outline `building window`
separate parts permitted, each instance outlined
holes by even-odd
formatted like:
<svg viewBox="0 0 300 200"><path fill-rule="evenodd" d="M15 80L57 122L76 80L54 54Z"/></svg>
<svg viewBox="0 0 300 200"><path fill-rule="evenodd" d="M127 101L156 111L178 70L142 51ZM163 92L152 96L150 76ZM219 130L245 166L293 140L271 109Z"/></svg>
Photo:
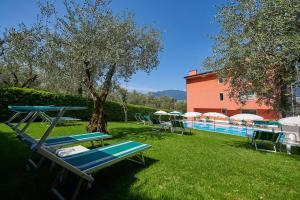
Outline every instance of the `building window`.
<svg viewBox="0 0 300 200"><path fill-rule="evenodd" d="M257 112L255 109L242 109L241 112L243 114L255 114L256 116Z"/></svg>
<svg viewBox="0 0 300 200"><path fill-rule="evenodd" d="M241 100L255 100L256 98L256 94L253 92L248 92L244 93L240 93L239 95Z"/></svg>
<svg viewBox="0 0 300 200"><path fill-rule="evenodd" d="M221 111L221 113L227 115L227 109L226 108L222 108Z"/></svg>
<svg viewBox="0 0 300 200"><path fill-rule="evenodd" d="M224 101L224 93L220 93L219 96L220 101Z"/></svg>

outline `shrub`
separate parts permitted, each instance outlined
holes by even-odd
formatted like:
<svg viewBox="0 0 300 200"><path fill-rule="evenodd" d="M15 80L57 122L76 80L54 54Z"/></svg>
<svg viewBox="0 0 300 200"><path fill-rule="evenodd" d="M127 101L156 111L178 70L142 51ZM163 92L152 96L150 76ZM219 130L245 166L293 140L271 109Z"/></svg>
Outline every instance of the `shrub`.
<svg viewBox="0 0 300 200"><path fill-rule="evenodd" d="M45 105L68 106L85 106L89 109L85 110L68 112L64 115L67 116L83 119L81 120L89 120L91 116L93 105L92 99L79 96L67 95L56 94L41 90L30 89L26 88L4 87L0 87L0 121L6 121L13 113L8 109L8 105ZM107 101L104 109L109 121L124 121L124 115L122 105L116 102ZM138 113L150 114L156 111L156 109L148 107L128 104L128 120L135 120L134 115Z"/></svg>

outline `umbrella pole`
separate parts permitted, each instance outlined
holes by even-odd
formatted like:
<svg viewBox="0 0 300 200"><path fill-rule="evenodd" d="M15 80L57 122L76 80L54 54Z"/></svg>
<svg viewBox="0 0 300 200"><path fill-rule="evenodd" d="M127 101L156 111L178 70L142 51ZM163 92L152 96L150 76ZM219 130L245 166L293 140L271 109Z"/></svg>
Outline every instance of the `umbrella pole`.
<svg viewBox="0 0 300 200"><path fill-rule="evenodd" d="M215 131L215 117L214 119L214 133Z"/></svg>

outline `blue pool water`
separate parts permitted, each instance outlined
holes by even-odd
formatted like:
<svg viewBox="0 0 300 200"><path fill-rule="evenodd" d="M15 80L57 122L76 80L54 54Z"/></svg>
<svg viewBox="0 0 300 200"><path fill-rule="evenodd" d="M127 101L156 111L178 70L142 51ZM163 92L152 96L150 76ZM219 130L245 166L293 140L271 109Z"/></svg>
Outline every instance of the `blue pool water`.
<svg viewBox="0 0 300 200"><path fill-rule="evenodd" d="M203 130L208 131L221 133L233 135L239 136L246 137L246 135L252 135L253 133L253 129L244 127L232 126L228 125L224 126L216 124L214 128L214 125L212 124L207 123L189 122L185 122L185 126L189 128L191 128L199 130Z"/></svg>

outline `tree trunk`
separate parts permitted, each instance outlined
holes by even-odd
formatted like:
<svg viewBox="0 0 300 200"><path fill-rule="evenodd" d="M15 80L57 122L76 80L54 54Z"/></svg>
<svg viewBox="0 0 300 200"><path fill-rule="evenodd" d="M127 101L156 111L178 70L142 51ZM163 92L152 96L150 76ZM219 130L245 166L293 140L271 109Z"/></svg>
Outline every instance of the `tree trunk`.
<svg viewBox="0 0 300 200"><path fill-rule="evenodd" d="M92 132L96 132L98 131L106 133L108 132L106 128L107 126L107 121L106 116L104 113L104 109L103 111L104 106L104 102L99 98L94 98L93 100L94 104L92 116L89 122L88 127L88 131Z"/></svg>
<svg viewBox="0 0 300 200"><path fill-rule="evenodd" d="M127 106L124 102L122 105L123 106L124 116L124 122L127 123L128 121L128 111L127 113L128 109Z"/></svg>
<svg viewBox="0 0 300 200"><path fill-rule="evenodd" d="M103 82L100 94L98 94L93 86L93 84L91 80L91 73L88 67L90 63L86 62L85 64L87 67L85 71L85 76L86 74L85 80L84 82L87 87L93 98L94 106L92 116L89 122L88 129L88 131L94 132L98 131L107 133L108 132L106 128L107 126L107 117L104 113L104 105L108 94L112 84L112 78L115 72L116 68L116 64L113 64L105 76L105 81Z"/></svg>

